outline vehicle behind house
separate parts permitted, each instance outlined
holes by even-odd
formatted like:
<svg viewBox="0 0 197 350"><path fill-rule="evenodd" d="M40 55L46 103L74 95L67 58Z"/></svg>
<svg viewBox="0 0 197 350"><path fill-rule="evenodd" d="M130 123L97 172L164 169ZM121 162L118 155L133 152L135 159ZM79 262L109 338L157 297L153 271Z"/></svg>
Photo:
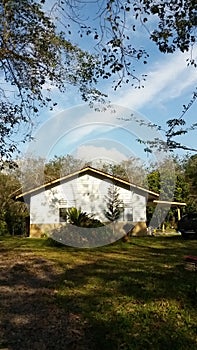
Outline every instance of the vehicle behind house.
<svg viewBox="0 0 197 350"><path fill-rule="evenodd" d="M197 213L189 213L185 215L184 215L178 223L178 227L177 230L181 233L183 238L197 238Z"/></svg>

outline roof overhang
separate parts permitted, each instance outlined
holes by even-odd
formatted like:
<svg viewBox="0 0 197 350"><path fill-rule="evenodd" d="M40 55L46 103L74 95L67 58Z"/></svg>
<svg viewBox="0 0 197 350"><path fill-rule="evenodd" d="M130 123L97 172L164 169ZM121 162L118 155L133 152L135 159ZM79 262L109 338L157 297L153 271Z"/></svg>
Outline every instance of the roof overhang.
<svg viewBox="0 0 197 350"><path fill-rule="evenodd" d="M131 190L135 190L145 194L147 197L148 195L148 201L152 201L151 202L155 199L159 197L159 194L144 188L140 186L136 185L118 177L108 174L100 170L91 167L87 167L73 173L60 178L39 186L28 191L22 193L16 196L15 195L15 200L22 201L24 200L24 197L29 197L36 194L48 189L52 188L56 186L73 179L74 178L80 177L84 175L85 174L89 174L104 180L108 180L117 185Z"/></svg>
<svg viewBox="0 0 197 350"><path fill-rule="evenodd" d="M183 206L181 207L186 206L186 203L184 202L168 201L157 200L153 200L153 204L157 205L158 204L163 207L171 206L176 207Z"/></svg>

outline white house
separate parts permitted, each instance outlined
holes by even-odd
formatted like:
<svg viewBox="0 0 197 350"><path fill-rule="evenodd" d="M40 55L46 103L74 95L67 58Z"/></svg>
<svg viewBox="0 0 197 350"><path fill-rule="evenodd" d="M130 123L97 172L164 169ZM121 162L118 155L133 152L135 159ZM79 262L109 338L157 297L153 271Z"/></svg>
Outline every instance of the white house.
<svg viewBox="0 0 197 350"><path fill-rule="evenodd" d="M16 196L16 200L23 200L29 204L30 216L30 222L29 233L30 237L40 237L44 234L49 234L56 228L62 225L62 212L67 208L75 207L93 215L102 222L106 222L106 218L104 214L106 207L106 197L110 185L118 187L119 197L123 203L123 210L118 222L129 223L134 226L133 233L138 234L146 232L146 207L147 203L157 201L160 195L124 180L91 167L86 167L76 172L53 181Z"/></svg>

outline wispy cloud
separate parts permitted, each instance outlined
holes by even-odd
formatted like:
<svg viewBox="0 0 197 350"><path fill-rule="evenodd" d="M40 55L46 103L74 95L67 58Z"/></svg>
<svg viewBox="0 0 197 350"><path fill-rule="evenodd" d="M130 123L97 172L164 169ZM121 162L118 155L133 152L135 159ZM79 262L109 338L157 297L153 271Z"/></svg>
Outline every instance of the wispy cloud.
<svg viewBox="0 0 197 350"><path fill-rule="evenodd" d="M139 109L148 103L160 103L173 98L180 96L185 90L193 85L197 78L197 74L196 70L192 67L187 67L186 60L188 54L177 53L177 54L163 58L152 65L152 69L147 72L147 79L145 83L145 88L137 89L128 89L128 86L127 86L121 90L118 96L116 95L112 96L112 100L114 99L119 104L123 106L132 108Z"/></svg>
<svg viewBox="0 0 197 350"><path fill-rule="evenodd" d="M134 120L125 122L125 118L129 120L132 111L143 109L147 105L154 109L159 106L160 110L167 102L185 94L188 88L193 87L197 77L197 71L192 67L187 67L186 62L187 54L178 53L172 56L164 56L151 65L151 69L147 72L148 76L144 89L129 89L127 86L111 96L111 100L116 104L116 113L112 113L112 111L98 112L90 108L86 105L76 106L76 96L71 94L72 89L64 96L58 96L60 103L50 119L46 118L44 123L38 128L35 136L36 142L32 142L28 148L46 157L52 154L65 153L72 148L72 150L78 147L88 141L103 136L107 133L123 127L137 137L144 140L148 137L153 138L157 136L156 131L141 125ZM126 143L130 136L119 134L118 139L122 136L122 142ZM61 113L57 113L62 108L66 108ZM124 117L122 121L119 115ZM99 152L94 149L95 154ZM137 115L137 111L133 114Z"/></svg>
<svg viewBox="0 0 197 350"><path fill-rule="evenodd" d="M86 138L86 140L94 138L116 128L117 120L111 112L97 112L93 109L91 109L86 105L79 106L75 106L72 108L68 108L54 116L46 120L36 131L34 137L34 141L30 142L28 146L28 152L33 152L41 154L45 158L54 153L64 152L68 149L74 148L78 144L82 144Z"/></svg>

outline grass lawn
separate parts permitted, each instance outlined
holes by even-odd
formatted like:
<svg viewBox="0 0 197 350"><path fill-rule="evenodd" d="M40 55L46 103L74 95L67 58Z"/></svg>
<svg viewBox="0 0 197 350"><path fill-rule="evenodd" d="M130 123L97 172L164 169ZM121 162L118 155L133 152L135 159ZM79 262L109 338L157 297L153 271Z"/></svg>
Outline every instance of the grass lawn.
<svg viewBox="0 0 197 350"><path fill-rule="evenodd" d="M54 262L61 271L56 287L56 299L57 307L61 307L68 313L79 316L84 328L84 336L88 341L90 350L102 350L107 349L122 350L149 349L154 350L167 349L178 350L197 349L197 272L185 270L183 262L184 255L197 255L197 240L184 240L179 236L172 237L161 237L133 238L127 243L120 242L106 247L91 249L77 249L69 247L54 247L46 239L12 238L0 238L0 252L9 252L14 254L31 252L35 255Z"/></svg>

